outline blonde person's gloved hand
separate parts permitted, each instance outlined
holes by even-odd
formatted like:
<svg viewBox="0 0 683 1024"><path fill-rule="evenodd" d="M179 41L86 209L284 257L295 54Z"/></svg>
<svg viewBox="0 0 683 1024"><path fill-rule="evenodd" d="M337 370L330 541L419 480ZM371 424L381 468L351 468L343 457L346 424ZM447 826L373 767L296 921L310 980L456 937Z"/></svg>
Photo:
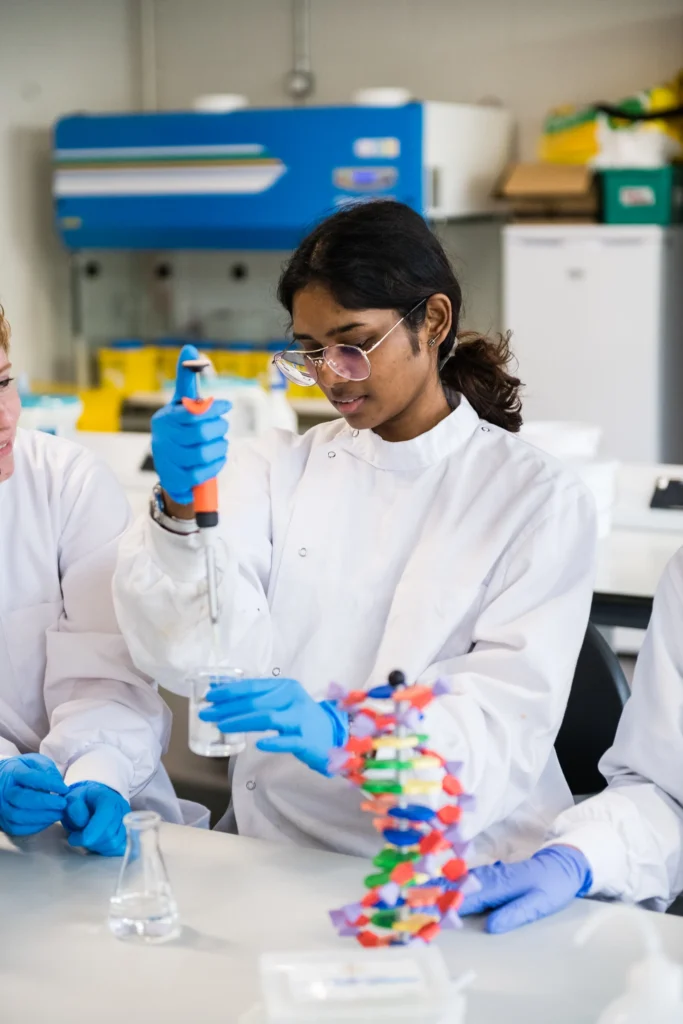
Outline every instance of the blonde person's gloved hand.
<svg viewBox="0 0 683 1024"><path fill-rule="evenodd" d="M221 732L228 733L275 731L278 735L261 739L255 744L261 751L291 753L312 769L322 774L329 774L327 764L330 751L346 742L348 716L329 701L316 702L295 679L246 679L233 683L211 687L205 699L214 706L200 712L199 719L216 723Z"/></svg>
<svg viewBox="0 0 683 1024"><path fill-rule="evenodd" d="M193 488L215 477L225 465L228 447L226 436L228 425L224 417L231 407L228 401L214 399L206 412L199 414L192 413L182 405L182 398L196 399L197 395L197 373L182 366L183 361L199 359L199 352L194 346L185 345L180 353L174 397L171 402L156 413L151 420L152 451L154 464L161 486L171 499L181 505L190 505L193 500Z"/></svg>
<svg viewBox="0 0 683 1024"><path fill-rule="evenodd" d="M102 783L91 781L83 781L70 786L67 794L66 805L62 818L62 823L69 836L69 844L73 846L81 846L90 851L105 856L120 856L125 852L126 836L122 818L131 810L129 803L116 791Z"/></svg>
<svg viewBox="0 0 683 1024"><path fill-rule="evenodd" d="M39 754L29 754L7 758L0 761L0 828L8 834L19 836L37 833L59 821L66 805L67 788L55 763L46 756Z"/></svg>

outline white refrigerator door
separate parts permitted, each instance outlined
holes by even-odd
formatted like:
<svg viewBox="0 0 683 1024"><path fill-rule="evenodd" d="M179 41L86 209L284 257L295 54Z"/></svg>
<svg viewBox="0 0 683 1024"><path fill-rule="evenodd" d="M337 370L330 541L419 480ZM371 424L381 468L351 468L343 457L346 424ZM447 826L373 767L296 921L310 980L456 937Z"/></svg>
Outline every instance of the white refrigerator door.
<svg viewBox="0 0 683 1024"><path fill-rule="evenodd" d="M526 420L570 420L599 424L603 431L601 455L635 461L657 461L661 456L661 429L663 394L661 386L662 338L662 271L664 231L655 227L633 229L607 226L507 227L504 234L504 323L513 333L513 350L519 362L519 374L525 385L524 416Z"/></svg>

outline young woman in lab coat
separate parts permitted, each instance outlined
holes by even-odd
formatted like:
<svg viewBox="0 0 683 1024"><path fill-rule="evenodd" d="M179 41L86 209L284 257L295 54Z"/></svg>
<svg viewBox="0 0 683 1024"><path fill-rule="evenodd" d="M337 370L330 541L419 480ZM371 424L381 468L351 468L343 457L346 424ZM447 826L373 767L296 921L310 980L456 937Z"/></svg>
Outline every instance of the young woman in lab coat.
<svg viewBox="0 0 683 1024"><path fill-rule="evenodd" d="M127 503L113 475L78 444L40 432L18 429L20 400L11 375L8 325L0 308L0 753L0 830L12 835L33 834L61 820L72 844L105 855L121 854L126 843L122 819L132 798L161 811L168 820L182 821L178 802L159 761L169 730L169 712L153 686L135 670L116 623L110 591L118 540L130 521Z"/></svg>
<svg viewBox="0 0 683 1024"><path fill-rule="evenodd" d="M464 762L463 783L478 799L468 824L479 862L528 851L571 799L553 750L587 620L592 588L595 537L592 501L578 481L550 458L514 436L521 423L518 381L509 373L507 341L458 336L462 293L444 251L421 217L398 202L376 202L345 209L317 227L292 256L280 282L279 297L292 318L293 342L278 362L295 380L315 379L341 417L298 436L281 430L253 443L233 444L221 479L222 543L219 547L222 657L254 678L217 691L212 717L225 732L247 731L255 736L233 766L231 807L219 827L244 834L360 854L374 852L377 841L350 786L325 774L328 750L345 739L345 718L323 697L332 679L355 689L381 682L393 668L428 682L446 676L453 691L426 712L431 744L446 757ZM137 666L182 693L185 676L211 659L203 554L192 528L192 487L220 471L227 457L222 404L197 418L174 402L155 416L152 429L154 456L163 492L123 541L115 581L116 612Z"/></svg>
<svg viewBox="0 0 683 1024"><path fill-rule="evenodd" d="M546 847L527 860L511 864L498 864L477 870L483 890L467 900L464 913L478 913L493 909L486 926L493 932L505 932L565 908L576 896L592 895L641 903L650 909L665 910L683 889L683 548L670 561L656 593L652 618L636 665L631 696L623 712L614 743L599 765L609 784L607 790L561 814L549 829Z"/></svg>

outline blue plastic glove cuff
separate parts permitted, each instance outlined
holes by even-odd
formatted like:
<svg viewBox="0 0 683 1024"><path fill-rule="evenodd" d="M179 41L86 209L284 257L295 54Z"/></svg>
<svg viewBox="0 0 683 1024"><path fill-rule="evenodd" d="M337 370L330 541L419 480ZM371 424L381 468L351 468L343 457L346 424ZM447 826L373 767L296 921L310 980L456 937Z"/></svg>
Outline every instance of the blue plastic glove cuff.
<svg viewBox="0 0 683 1024"><path fill-rule="evenodd" d="M577 893L577 897L581 898L587 895L593 887L593 875L592 870L588 861L584 854L579 849L574 849L574 852L578 854L578 860L583 862L583 869L585 873L583 884Z"/></svg>
<svg viewBox="0 0 683 1024"><path fill-rule="evenodd" d="M343 747L348 738L348 713L338 708L337 701L323 701L319 702L320 706L330 717L332 721L334 730L333 747Z"/></svg>

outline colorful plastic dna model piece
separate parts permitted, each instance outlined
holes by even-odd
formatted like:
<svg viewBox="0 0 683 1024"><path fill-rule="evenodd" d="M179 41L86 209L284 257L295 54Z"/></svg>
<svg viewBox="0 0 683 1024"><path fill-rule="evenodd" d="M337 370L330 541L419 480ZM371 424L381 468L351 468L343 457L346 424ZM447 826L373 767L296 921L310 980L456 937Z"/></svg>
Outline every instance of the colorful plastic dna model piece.
<svg viewBox="0 0 683 1024"><path fill-rule="evenodd" d="M347 691L333 683L327 696L349 712L349 738L345 746L330 753L329 771L345 777L367 796L360 808L375 815L374 826L384 836L385 846L372 860L378 871L365 877L366 894L361 901L329 912L340 935L354 936L365 947L431 942L442 929L462 926L457 912L466 894L479 887L463 859L468 844L461 839L460 824L462 813L474 800L464 793L457 776L462 764L448 761L427 747L428 736L419 731L425 709L434 698L450 691L446 683L438 680L433 687L419 684L407 685L403 672L393 671L385 684L364 691Z"/></svg>

